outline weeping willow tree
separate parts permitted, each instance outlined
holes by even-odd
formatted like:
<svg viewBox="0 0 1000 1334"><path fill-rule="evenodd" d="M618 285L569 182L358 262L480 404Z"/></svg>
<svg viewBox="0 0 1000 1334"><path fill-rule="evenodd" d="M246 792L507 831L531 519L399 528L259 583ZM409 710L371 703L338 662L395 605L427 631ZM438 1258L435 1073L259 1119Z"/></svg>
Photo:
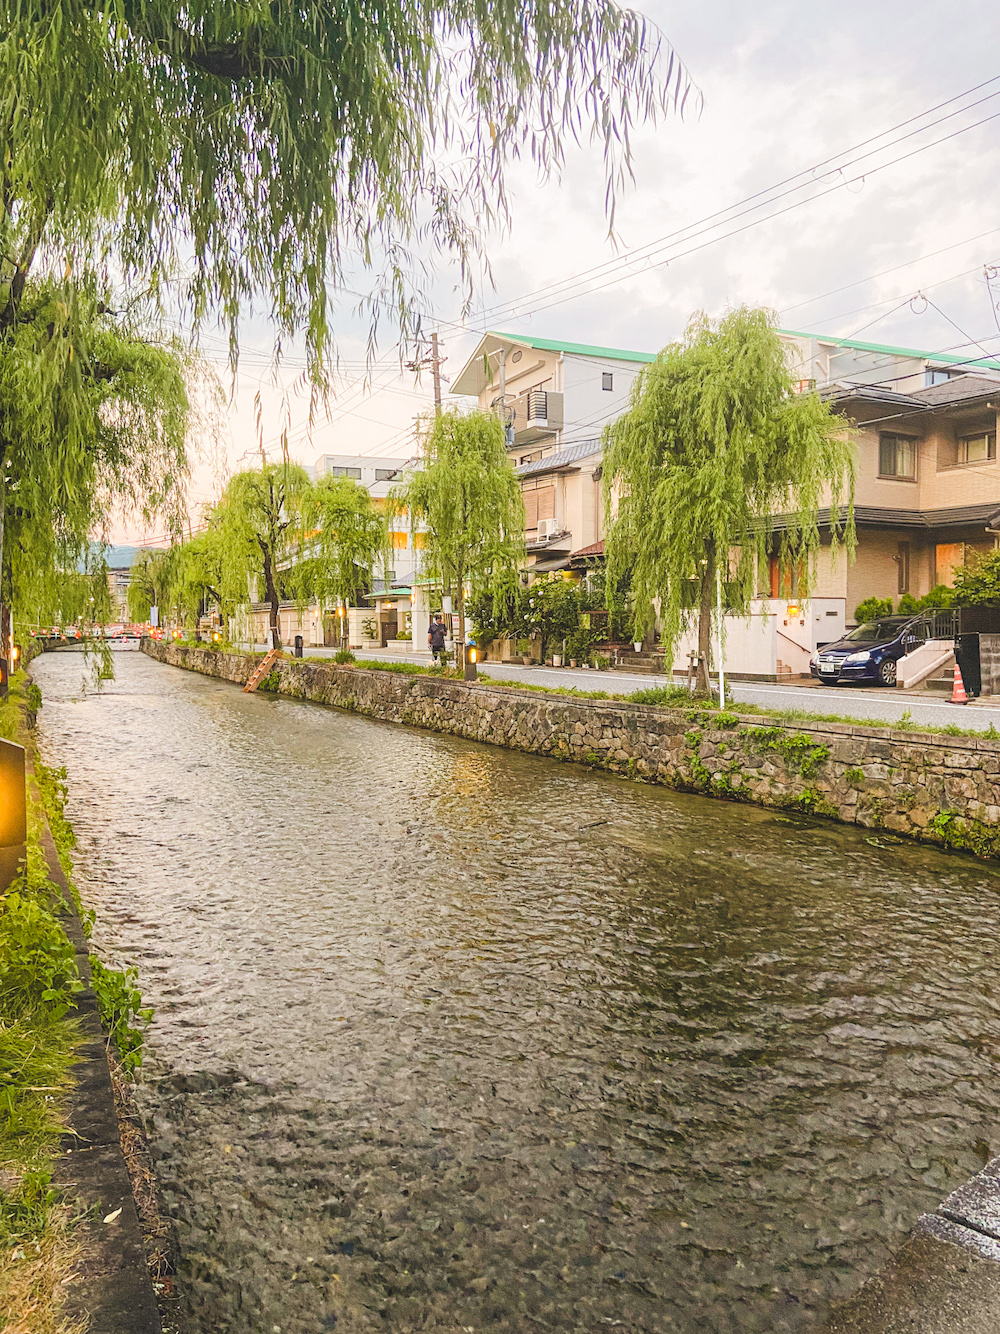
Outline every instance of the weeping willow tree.
<svg viewBox="0 0 1000 1334"><path fill-rule="evenodd" d="M435 415L424 442L425 466L392 494L391 504L397 512L408 513L416 545L418 533L424 546L420 578L430 577L446 591L453 590L460 625L458 663L464 663L465 611L466 590L490 592L496 599L505 597L516 574L524 547L525 513L520 484L507 459L503 427L495 415L476 411L465 415L456 410Z"/></svg>
<svg viewBox="0 0 1000 1334"><path fill-rule="evenodd" d="M610 201L630 171L629 133L634 120L654 119L698 99L668 42L638 15L607 0L435 0L374 6L362 0L246 3L241 0L123 0L7 0L0 40L0 336L14 318L34 258L47 249L110 257L127 279L160 291L167 280L178 280L181 306L196 322L215 311L229 323L234 357L239 313L254 295L268 294L278 340L303 331L314 370L330 340L330 294L346 273L375 268L369 294L373 315L386 308L407 321L415 256L436 248L458 257L468 281L477 228L506 216L505 163L529 153L544 172L560 166L567 140L591 134L603 147Z"/></svg>
<svg viewBox="0 0 1000 1334"><path fill-rule="evenodd" d="M370 590L376 570L386 571L389 563L388 531L384 515L376 508L368 491L354 480L344 477L324 476L308 494L304 520L311 533L303 549L309 555L299 566L300 585L322 601L328 600L348 606L356 601L360 591ZM342 641L349 629L344 616L340 621Z"/></svg>
<svg viewBox="0 0 1000 1334"><path fill-rule="evenodd" d="M312 484L304 468L286 461L239 473L230 480L208 520L218 546L223 583L222 594L232 605L245 602L252 586L263 584L264 598L269 607L269 624L274 648L281 648L279 617L282 578L281 567L290 567L294 558L300 555L305 537L304 517Z"/></svg>
<svg viewBox="0 0 1000 1334"><path fill-rule="evenodd" d="M88 553L91 533L104 527L112 513L120 512L148 522L175 522L183 508L187 464L185 440L189 408L183 356L172 345L148 340L134 320L110 309L107 296L95 279L68 280L61 278L27 284L21 294L17 317L0 342L0 639L8 638L10 610L28 619L60 596L57 585Z"/></svg>
<svg viewBox="0 0 1000 1334"><path fill-rule="evenodd" d="M816 393L795 394L781 343L766 311L741 308L713 325L702 315L691 321L683 340L664 349L634 381L629 410L605 430L603 481L607 519L606 556L611 581L630 575L636 639L645 637L658 602L663 642L671 656L693 598L698 618L699 690L708 694L712 610L718 583L724 583L728 608L746 615L770 560L775 555L784 571L802 571L801 595L821 539L820 510L829 508L830 542L853 544L854 455L845 424Z"/></svg>

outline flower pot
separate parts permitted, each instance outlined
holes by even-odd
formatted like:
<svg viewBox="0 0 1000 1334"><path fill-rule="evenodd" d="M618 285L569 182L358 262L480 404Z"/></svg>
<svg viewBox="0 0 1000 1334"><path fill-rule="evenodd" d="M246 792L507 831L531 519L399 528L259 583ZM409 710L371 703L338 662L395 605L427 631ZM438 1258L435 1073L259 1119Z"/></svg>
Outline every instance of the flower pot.
<svg viewBox="0 0 1000 1334"><path fill-rule="evenodd" d="M571 668L577 668L577 660L571 658L569 664Z"/></svg>
<svg viewBox="0 0 1000 1334"><path fill-rule="evenodd" d="M641 652L642 646L642 641L635 641L633 645L635 652L637 653Z"/></svg>
<svg viewBox="0 0 1000 1334"><path fill-rule="evenodd" d="M562 656L554 653L552 660L552 665L555 667L562 667Z"/></svg>
<svg viewBox="0 0 1000 1334"><path fill-rule="evenodd" d="M530 666L532 662L530 655L522 655L522 662L525 667Z"/></svg>

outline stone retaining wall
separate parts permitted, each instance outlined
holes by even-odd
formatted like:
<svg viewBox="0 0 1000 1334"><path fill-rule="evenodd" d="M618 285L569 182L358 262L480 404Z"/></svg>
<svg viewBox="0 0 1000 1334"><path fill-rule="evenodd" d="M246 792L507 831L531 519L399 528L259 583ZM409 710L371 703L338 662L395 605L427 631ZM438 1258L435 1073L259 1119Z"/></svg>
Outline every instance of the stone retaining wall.
<svg viewBox="0 0 1000 1334"><path fill-rule="evenodd" d="M967 850L986 857L1000 856L1000 741L980 736L949 736L825 722L782 723L759 716L580 699L475 683L281 658L267 684L283 695L339 707L383 720L417 726L481 742L577 762L678 789L773 807L791 808ZM156 660L244 685L259 658L145 640L142 649Z"/></svg>

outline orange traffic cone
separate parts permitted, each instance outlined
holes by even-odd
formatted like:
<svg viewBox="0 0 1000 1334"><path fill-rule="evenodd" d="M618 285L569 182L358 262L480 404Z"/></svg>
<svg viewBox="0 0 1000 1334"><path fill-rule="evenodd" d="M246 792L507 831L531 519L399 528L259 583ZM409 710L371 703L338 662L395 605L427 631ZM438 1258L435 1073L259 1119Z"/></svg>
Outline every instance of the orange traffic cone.
<svg viewBox="0 0 1000 1334"><path fill-rule="evenodd" d="M950 702L956 704L968 704L968 699L964 687L960 669L957 661L954 668L953 693Z"/></svg>

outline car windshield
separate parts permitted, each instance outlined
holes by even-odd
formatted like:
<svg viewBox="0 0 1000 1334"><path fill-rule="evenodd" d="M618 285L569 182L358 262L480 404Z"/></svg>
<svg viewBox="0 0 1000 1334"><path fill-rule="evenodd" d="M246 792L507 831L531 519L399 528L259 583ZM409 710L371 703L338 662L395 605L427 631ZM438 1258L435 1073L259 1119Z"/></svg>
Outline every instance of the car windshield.
<svg viewBox="0 0 1000 1334"><path fill-rule="evenodd" d="M882 642L893 640L898 637L903 627L902 623L889 621L874 621L861 624L844 636L847 641Z"/></svg>

